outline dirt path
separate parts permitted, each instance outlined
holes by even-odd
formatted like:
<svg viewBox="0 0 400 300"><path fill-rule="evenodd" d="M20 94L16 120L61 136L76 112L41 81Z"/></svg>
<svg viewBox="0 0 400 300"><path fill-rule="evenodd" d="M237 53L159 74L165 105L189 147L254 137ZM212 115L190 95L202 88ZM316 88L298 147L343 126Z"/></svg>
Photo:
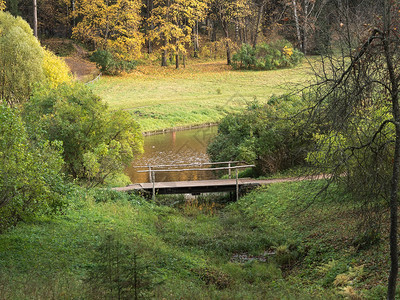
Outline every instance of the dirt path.
<svg viewBox="0 0 400 300"><path fill-rule="evenodd" d="M76 51L70 56L64 58L65 61L71 70L71 71L78 80L86 82L91 80L99 74L99 70L96 68L96 64L88 60L88 55L87 51L78 45L72 44Z"/></svg>

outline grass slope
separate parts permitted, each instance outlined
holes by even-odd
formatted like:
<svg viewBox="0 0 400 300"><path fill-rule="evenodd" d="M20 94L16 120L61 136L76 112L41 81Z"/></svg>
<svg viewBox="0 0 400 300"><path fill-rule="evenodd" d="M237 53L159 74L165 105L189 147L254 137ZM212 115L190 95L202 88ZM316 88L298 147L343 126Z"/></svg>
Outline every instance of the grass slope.
<svg viewBox="0 0 400 300"><path fill-rule="evenodd" d="M293 69L287 69L267 71L234 71L222 61L214 62L199 62L192 60L186 67L177 70L172 66L163 68L155 65L140 65L134 73L118 77L103 76L99 81L93 84L94 91L102 97L112 108L129 110L140 123L144 131L149 131L175 127L192 125L218 121L229 112L236 111L250 101L256 98L260 101L266 101L271 95L284 93L310 79L310 67L305 63Z"/></svg>
<svg viewBox="0 0 400 300"><path fill-rule="evenodd" d="M103 281L95 283L88 280L90 271L101 259L99 250L107 235L113 235L119 242L118 250L129 246L138 256L139 263L147 267L138 273L140 279L147 278L147 283L141 285L139 291L144 298L165 299L337 299L343 296L355 298L384 299L384 289L381 282L386 278L387 260L387 248L375 245L368 250L355 249L352 245L354 231L347 231L356 225L354 215L343 205L336 205L331 200L340 196L338 191L314 203L309 210L299 213L312 196L299 191L311 191L318 187L318 183L285 183L274 185L258 190L219 210L208 200L187 202L179 207L175 208L150 204L139 198L113 192L77 190L71 193L71 204L62 215L52 219L42 218L20 226L0 235L0 299L117 299L116 290L109 288L108 273L103 268L95 274ZM126 263L132 266L132 259Z"/></svg>

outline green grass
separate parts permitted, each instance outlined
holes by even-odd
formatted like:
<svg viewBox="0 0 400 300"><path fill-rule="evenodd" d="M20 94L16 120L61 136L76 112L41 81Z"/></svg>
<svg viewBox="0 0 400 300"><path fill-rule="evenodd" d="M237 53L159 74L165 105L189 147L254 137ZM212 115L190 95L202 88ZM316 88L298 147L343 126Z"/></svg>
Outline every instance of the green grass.
<svg viewBox="0 0 400 300"><path fill-rule="evenodd" d="M311 71L306 62L296 68L267 71L235 71L221 61L217 62L198 62L192 59L187 67L176 70L171 66L164 68L152 65L141 65L134 73L118 77L103 76L99 81L93 84L94 91L102 97L112 108L129 110L142 126L143 131L148 131L213 122L217 122L228 113L239 110L248 102L256 98L260 101L266 101L272 95L288 92L311 79Z"/></svg>
<svg viewBox="0 0 400 300"><path fill-rule="evenodd" d="M255 191L236 202L217 210L210 198L201 198L184 203L175 208L153 205L137 197L101 190L84 191L79 189L71 193L70 207L55 218L42 217L30 223L23 224L0 235L0 299L94 299L115 298L115 290L107 290L107 273L96 273L104 280L102 284L94 284L88 279L91 269L99 263L99 246L103 244L107 235L113 235L123 247L127 246L138 255L139 263L147 268L138 273L140 278L147 278L147 297L161 299L338 299L346 286L351 288L349 294L377 300L384 294L387 248L378 245L363 251L354 249L351 242L356 234L356 222L351 210L345 205L336 202L342 195L338 189L315 202L307 211L302 210L312 199L313 192L320 188L320 183L303 182L275 184ZM339 274L350 280L341 286L333 283ZM257 260L266 257L266 262Z"/></svg>

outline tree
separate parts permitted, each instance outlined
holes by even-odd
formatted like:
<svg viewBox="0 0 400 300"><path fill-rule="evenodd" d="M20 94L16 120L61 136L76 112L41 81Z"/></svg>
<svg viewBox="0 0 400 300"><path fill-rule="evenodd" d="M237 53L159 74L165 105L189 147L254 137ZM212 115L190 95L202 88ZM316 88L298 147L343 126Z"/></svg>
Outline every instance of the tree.
<svg viewBox="0 0 400 300"><path fill-rule="evenodd" d="M399 5L396 1L386 0L382 4L370 5L364 19L360 19L361 13L354 7L345 6L342 2L337 2L337 19L341 22L335 28L341 46L340 57L334 56L326 57L321 63L325 72L318 74L319 82L313 86L311 95L316 95L314 104L310 109L312 119L324 123L325 131L316 136L321 148L309 155L310 161L319 166L323 172L332 173L332 180L345 184L357 199L363 204L375 208L368 213L381 212L383 204L390 209L390 258L391 262L387 295L387 299L395 299L396 283L398 271L397 224L398 214L400 163L400 117L399 94L400 68L399 54L400 41L398 37L399 19Z"/></svg>
<svg viewBox="0 0 400 300"><path fill-rule="evenodd" d="M176 67L179 68L179 54L182 53L185 55L187 51L187 47L191 40L193 28L197 22L205 18L208 7L207 4L208 0L154 0L154 7L151 13L150 19L148 20L154 27L150 32L150 40L157 40L161 42L162 66L166 66L166 57L168 52L172 52L176 58Z"/></svg>
<svg viewBox="0 0 400 300"><path fill-rule="evenodd" d="M0 0L0 11L2 11L6 8L6 4L4 0Z"/></svg>
<svg viewBox="0 0 400 300"><path fill-rule="evenodd" d="M326 0L292 0L292 6L294 22L295 22L296 34L298 45L302 52L305 54L309 51L311 38L316 30L316 24L321 15L325 12L325 8L330 2Z"/></svg>
<svg viewBox="0 0 400 300"><path fill-rule="evenodd" d="M91 186L101 183L110 175L121 173L124 169L133 159L135 155L140 154L143 150L143 139L139 126L126 111L110 111L106 105L83 84L75 83L73 84L64 84L55 89L50 90L46 88L36 90L30 100L24 107L24 117L27 123L32 128L33 140L47 139L51 141L61 141L63 145L63 155L66 165L66 172L73 178L83 180Z"/></svg>
<svg viewBox="0 0 400 300"><path fill-rule="evenodd" d="M23 20L19 17L15 18L10 13L0 12L0 65L2 66L0 70L0 99L9 105L14 106L27 100L31 94L35 85L42 84L46 84L54 87L63 82L72 80L65 62L41 47L38 41L33 35L30 26Z"/></svg>
<svg viewBox="0 0 400 300"><path fill-rule="evenodd" d="M61 173L63 162L60 153L60 146L56 143L52 144L45 141L40 141L34 144L29 141L27 132L17 109L12 109L0 103L0 232L9 226L13 226L19 221L28 219L35 215L46 212L55 210L62 205L62 195L58 192L63 184Z"/></svg>
<svg viewBox="0 0 400 300"><path fill-rule="evenodd" d="M32 30L28 24L19 17L15 18L9 13L0 12L0 65L2 66L0 70L0 99L12 105L28 99L35 83L45 79L42 66L44 53L38 41L32 34Z"/></svg>
<svg viewBox="0 0 400 300"><path fill-rule="evenodd" d="M96 49L107 50L116 54L117 58L130 61L141 56L141 49L144 41L143 35L139 30L139 26L141 21L140 10L142 5L140 0L118 0L114 1L104 0L82 0L77 2L74 16L81 21L74 27L72 36L86 43L92 43Z"/></svg>
<svg viewBox="0 0 400 300"><path fill-rule="evenodd" d="M223 0L213 0L211 7L211 13L212 17L219 21L224 33L226 50L227 64L230 65L231 63L231 40L229 32L229 28L231 23L235 21L238 22L242 20L251 14L251 10L249 8L249 4L247 0L237 0L233 1Z"/></svg>

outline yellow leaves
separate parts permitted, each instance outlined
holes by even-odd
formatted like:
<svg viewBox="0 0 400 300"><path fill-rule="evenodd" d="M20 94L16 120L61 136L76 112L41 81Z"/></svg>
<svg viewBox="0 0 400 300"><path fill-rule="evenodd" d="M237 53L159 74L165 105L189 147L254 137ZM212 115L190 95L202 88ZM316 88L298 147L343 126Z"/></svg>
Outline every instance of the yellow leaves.
<svg viewBox="0 0 400 300"><path fill-rule="evenodd" d="M52 88L55 88L62 83L66 82L70 82L72 79L69 68L63 60L55 55L51 52L46 49L44 53L43 66L43 70L47 81Z"/></svg>
<svg viewBox="0 0 400 300"><path fill-rule="evenodd" d="M283 53L285 57L289 59L292 55L293 53L293 49L286 46L284 46L283 50L282 48L282 53Z"/></svg>
<svg viewBox="0 0 400 300"><path fill-rule="evenodd" d="M6 4L4 0L0 0L0 11L2 11L6 8Z"/></svg>
<svg viewBox="0 0 400 300"><path fill-rule="evenodd" d="M170 50L176 53L179 52L186 52L186 47L191 41L192 29L196 22L205 19L209 0L177 0L169 2L162 0L155 0L154 3L155 7L152 11L152 16L148 19L148 23L156 27L152 30L151 30L149 35L152 40L161 40L164 45L161 48L161 50Z"/></svg>
<svg viewBox="0 0 400 300"><path fill-rule="evenodd" d="M110 49L120 57L127 60L131 60L140 57L140 51L144 41L143 34L139 32L139 27L141 20L140 11L142 4L140 0L117 0L111 3L104 0L82 0L79 4L76 11L75 16L83 19L73 29L73 37L77 38L83 41L89 42L93 42L97 48L104 49Z"/></svg>

